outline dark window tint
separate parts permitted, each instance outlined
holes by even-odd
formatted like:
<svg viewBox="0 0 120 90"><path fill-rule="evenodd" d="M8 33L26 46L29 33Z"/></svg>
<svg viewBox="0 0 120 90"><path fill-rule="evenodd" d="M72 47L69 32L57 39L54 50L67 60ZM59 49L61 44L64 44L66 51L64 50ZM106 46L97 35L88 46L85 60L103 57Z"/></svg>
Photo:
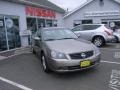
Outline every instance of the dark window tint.
<svg viewBox="0 0 120 90"><path fill-rule="evenodd" d="M45 27L45 19L37 19L38 21L38 28Z"/></svg>
<svg viewBox="0 0 120 90"><path fill-rule="evenodd" d="M82 20L82 24L92 24L94 22L91 20Z"/></svg>
<svg viewBox="0 0 120 90"><path fill-rule="evenodd" d="M52 20L46 20L46 27L52 27L53 25L53 24Z"/></svg>
<svg viewBox="0 0 120 90"><path fill-rule="evenodd" d="M80 25L81 24L81 20L75 20L74 19L73 24L74 27Z"/></svg>
<svg viewBox="0 0 120 90"><path fill-rule="evenodd" d="M83 30L93 30L98 28L102 25L83 25Z"/></svg>
<svg viewBox="0 0 120 90"><path fill-rule="evenodd" d="M30 29L33 34L36 32L37 28L36 19L34 18L27 18L27 28L29 31Z"/></svg>
<svg viewBox="0 0 120 90"><path fill-rule="evenodd" d="M56 24L58 23L57 20L54 20L53 22L53 26L55 27L59 26Z"/></svg>
<svg viewBox="0 0 120 90"><path fill-rule="evenodd" d="M102 22L102 24L108 24L108 22Z"/></svg>

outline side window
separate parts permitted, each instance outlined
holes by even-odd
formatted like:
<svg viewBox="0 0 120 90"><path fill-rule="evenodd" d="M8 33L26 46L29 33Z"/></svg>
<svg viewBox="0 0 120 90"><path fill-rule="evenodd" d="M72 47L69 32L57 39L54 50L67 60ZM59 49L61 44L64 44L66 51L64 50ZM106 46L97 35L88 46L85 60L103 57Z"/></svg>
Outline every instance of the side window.
<svg viewBox="0 0 120 90"><path fill-rule="evenodd" d="M82 31L82 26L77 26L73 29L71 30L73 31Z"/></svg>
<svg viewBox="0 0 120 90"><path fill-rule="evenodd" d="M91 30L91 25L83 25L83 30Z"/></svg>
<svg viewBox="0 0 120 90"><path fill-rule="evenodd" d="M100 25L83 25L83 30L94 30L100 27Z"/></svg>

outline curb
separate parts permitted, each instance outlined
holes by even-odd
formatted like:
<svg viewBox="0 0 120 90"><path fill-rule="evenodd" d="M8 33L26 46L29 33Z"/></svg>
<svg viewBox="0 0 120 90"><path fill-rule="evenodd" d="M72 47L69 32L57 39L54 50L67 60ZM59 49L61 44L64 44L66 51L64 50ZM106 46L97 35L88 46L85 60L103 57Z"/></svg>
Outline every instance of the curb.
<svg viewBox="0 0 120 90"><path fill-rule="evenodd" d="M16 54L6 57L5 56L2 60L1 58L0 61L2 61L6 59L12 58L12 57L24 54L28 54L33 52L25 52L27 53Z"/></svg>
<svg viewBox="0 0 120 90"><path fill-rule="evenodd" d="M32 53L31 51L31 47L27 46L29 47L23 47L11 50L7 51L0 52L0 61L2 61L9 58L19 55L23 54Z"/></svg>

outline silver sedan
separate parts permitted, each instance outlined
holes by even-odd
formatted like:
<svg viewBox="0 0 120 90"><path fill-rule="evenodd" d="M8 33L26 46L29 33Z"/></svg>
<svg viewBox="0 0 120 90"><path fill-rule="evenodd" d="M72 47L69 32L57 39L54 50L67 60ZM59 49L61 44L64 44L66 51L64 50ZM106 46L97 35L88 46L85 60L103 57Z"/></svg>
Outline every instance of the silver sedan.
<svg viewBox="0 0 120 90"><path fill-rule="evenodd" d="M45 28L37 31L36 35L33 37L32 46L33 53L35 53L41 57L40 59L42 63L43 69L46 72L54 71L57 72L68 72L81 70L86 69L99 65L100 61L101 53L99 49L94 45L90 42L77 37L71 30L64 28L57 28L57 27L52 28L54 27L50 28Z"/></svg>

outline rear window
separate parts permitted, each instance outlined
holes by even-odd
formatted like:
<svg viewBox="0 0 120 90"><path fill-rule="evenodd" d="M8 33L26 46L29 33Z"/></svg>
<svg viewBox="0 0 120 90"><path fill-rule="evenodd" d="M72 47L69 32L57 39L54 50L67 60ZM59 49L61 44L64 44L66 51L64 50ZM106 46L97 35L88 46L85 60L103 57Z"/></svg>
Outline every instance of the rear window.
<svg viewBox="0 0 120 90"><path fill-rule="evenodd" d="M102 25L83 25L83 30L93 30L98 28Z"/></svg>

